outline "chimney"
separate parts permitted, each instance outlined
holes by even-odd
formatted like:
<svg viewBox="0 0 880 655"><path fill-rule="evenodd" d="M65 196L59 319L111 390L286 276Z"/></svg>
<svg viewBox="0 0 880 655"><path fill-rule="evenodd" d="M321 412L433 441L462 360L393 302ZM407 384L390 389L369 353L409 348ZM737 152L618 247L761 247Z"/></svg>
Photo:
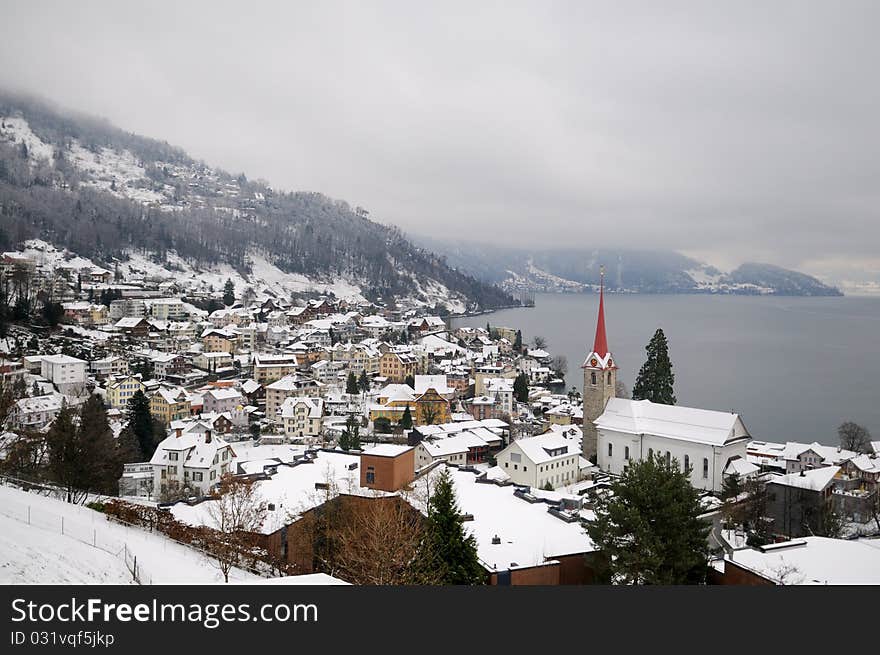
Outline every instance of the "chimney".
<svg viewBox="0 0 880 655"><path fill-rule="evenodd" d="M211 443L211 430L206 430L205 435L205 442L206 444Z"/></svg>
<svg viewBox="0 0 880 655"><path fill-rule="evenodd" d="M176 428L175 429L175 436L176 438L180 438L182 434L182 428L178 427Z"/></svg>

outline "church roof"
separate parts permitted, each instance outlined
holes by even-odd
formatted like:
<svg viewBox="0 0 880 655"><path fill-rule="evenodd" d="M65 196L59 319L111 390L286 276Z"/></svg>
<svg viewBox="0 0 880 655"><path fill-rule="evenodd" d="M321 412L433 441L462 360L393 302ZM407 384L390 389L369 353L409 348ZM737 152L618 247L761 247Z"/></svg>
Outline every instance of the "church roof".
<svg viewBox="0 0 880 655"><path fill-rule="evenodd" d="M593 348L593 352L603 356L610 352L608 348L604 314L604 274L600 283L600 295L597 324Z"/></svg>
<svg viewBox="0 0 880 655"><path fill-rule="evenodd" d="M608 345L605 323L604 308L604 269L601 274L600 289L600 296L596 330L592 352L588 354L581 368L598 368L602 369L615 368Z"/></svg>
<svg viewBox="0 0 880 655"><path fill-rule="evenodd" d="M743 438L749 438L749 434L738 414L726 412L652 403L647 400L633 400L618 398L610 398L602 415L593 422L598 428L633 434L647 434L692 442L710 444L719 446Z"/></svg>

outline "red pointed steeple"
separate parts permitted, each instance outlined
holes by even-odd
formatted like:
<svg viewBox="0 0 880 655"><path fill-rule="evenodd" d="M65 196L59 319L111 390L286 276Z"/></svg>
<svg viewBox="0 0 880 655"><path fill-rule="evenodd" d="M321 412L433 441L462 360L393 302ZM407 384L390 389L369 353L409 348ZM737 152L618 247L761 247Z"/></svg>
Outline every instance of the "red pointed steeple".
<svg viewBox="0 0 880 655"><path fill-rule="evenodd" d="M604 265L600 270L600 297L596 330L593 348L593 352L604 358L609 352L606 333L604 311Z"/></svg>

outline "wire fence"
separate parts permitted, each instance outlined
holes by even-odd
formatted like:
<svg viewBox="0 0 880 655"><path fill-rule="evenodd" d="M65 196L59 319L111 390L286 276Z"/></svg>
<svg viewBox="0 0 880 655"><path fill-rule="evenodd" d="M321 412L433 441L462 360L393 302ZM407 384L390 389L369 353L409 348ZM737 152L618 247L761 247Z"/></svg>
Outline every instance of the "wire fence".
<svg viewBox="0 0 880 655"><path fill-rule="evenodd" d="M41 506L12 498L6 498L0 506L0 514L30 526L59 534L112 555L124 562L135 583L143 585L152 585L152 577L138 560L136 554L126 542L115 537L102 528L102 524L106 525L106 518L102 513L86 510L74 516L45 508ZM72 508L81 506L71 504Z"/></svg>

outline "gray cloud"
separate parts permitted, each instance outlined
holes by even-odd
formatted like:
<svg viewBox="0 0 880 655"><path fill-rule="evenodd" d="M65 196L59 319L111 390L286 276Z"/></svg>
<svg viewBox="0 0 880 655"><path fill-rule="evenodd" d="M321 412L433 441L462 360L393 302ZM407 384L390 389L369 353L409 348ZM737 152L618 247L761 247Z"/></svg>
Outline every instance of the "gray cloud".
<svg viewBox="0 0 880 655"><path fill-rule="evenodd" d="M5 3L0 31L0 84L33 91L68 106L108 117L123 128L181 145L196 157L284 188L318 190L369 208L375 217L411 232L525 244L675 248L728 265L752 258L805 268L826 276L879 275L880 90L875 71L880 45L873 32L880 18L876 2L772 2L460 3L220 3L124 2L57 3L28 0Z"/></svg>

